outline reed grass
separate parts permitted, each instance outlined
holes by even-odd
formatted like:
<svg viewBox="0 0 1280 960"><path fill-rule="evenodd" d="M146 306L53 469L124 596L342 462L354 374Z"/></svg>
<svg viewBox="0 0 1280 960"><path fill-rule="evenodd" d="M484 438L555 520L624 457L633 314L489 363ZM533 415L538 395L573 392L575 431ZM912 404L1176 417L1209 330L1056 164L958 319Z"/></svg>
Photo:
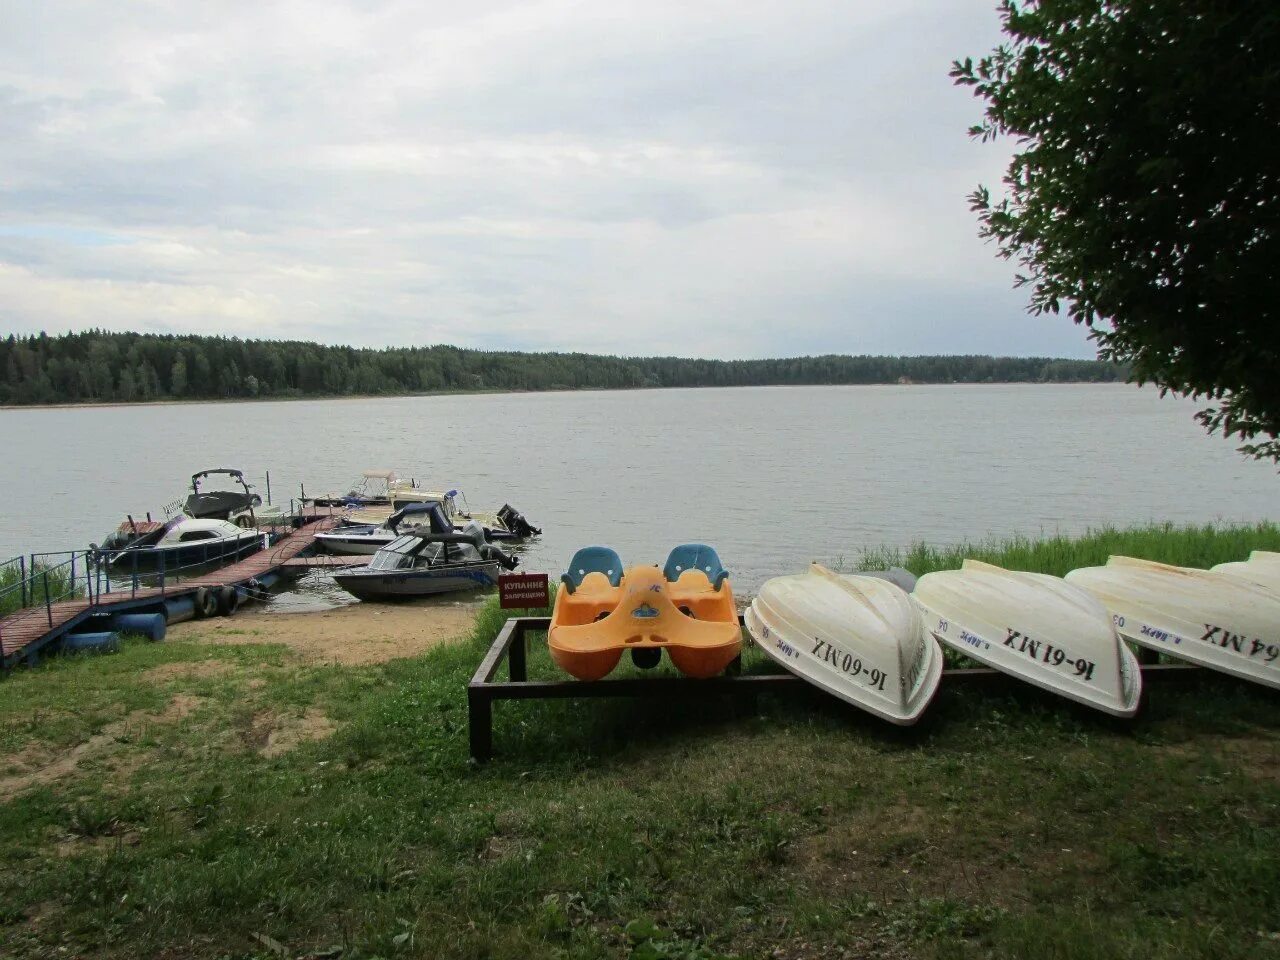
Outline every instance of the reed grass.
<svg viewBox="0 0 1280 960"><path fill-rule="evenodd" d="M920 542L903 551L889 548L864 550L859 565L868 569L900 565L918 576L939 570L958 568L967 557L1009 568L1062 576L1074 569L1105 564L1110 555L1124 555L1182 566L1207 568L1220 563L1246 559L1251 550L1280 550L1280 526L1267 521L1254 524L1209 524L1194 526L1163 524L1127 528L1101 527L1079 536L1017 537L990 539L941 548Z"/></svg>
<svg viewBox="0 0 1280 960"><path fill-rule="evenodd" d="M51 564L40 561L27 568L28 587L25 596L20 584L23 579L22 570L16 562L11 562L0 568L0 618L22 609L24 598L28 607L44 605L46 598L52 601L71 599L82 595L83 591L78 582L73 582L69 567L64 564Z"/></svg>

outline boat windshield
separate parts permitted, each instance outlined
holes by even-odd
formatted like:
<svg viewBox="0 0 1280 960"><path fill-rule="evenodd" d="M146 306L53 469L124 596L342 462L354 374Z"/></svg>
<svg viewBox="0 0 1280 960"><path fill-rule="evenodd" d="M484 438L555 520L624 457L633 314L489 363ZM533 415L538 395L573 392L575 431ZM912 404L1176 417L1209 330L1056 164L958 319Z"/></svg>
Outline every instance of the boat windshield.
<svg viewBox="0 0 1280 960"><path fill-rule="evenodd" d="M370 569L377 570L390 570L410 568L414 565L415 556L421 541L417 536L400 536L377 551L373 559L370 563Z"/></svg>

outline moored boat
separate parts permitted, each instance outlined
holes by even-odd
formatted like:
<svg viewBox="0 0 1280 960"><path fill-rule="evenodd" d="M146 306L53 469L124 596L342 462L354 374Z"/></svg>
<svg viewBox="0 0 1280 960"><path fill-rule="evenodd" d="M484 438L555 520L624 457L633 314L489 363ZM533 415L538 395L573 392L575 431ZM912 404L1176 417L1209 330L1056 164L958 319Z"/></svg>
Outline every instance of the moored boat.
<svg viewBox="0 0 1280 960"><path fill-rule="evenodd" d="M903 588L879 576L837 574L816 563L806 573L767 580L744 615L745 625L761 650L791 672L849 703L897 725L911 725L919 719L939 687L943 661L941 646L925 627L920 611Z"/></svg>
<svg viewBox="0 0 1280 960"><path fill-rule="evenodd" d="M101 547L91 547L102 561L114 567L172 571L178 568L241 559L263 548L264 535L256 529L247 529L223 519L201 519L178 515L164 522L136 523L130 519L106 537Z"/></svg>
<svg viewBox="0 0 1280 960"><path fill-rule="evenodd" d="M412 488L417 485L412 481L400 481L395 472L390 470L371 469L363 471L361 475L349 485L345 492L335 491L320 494L314 497L304 497L304 502L323 507L359 507L390 504L394 491L403 487Z"/></svg>
<svg viewBox="0 0 1280 960"><path fill-rule="evenodd" d="M933 572L920 578L912 594L927 627L938 640L978 662L1055 693L1113 715L1127 717L1137 713L1143 680L1135 657L1120 638L1105 607L1084 589L1051 575L1011 570L967 559L961 569Z"/></svg>
<svg viewBox="0 0 1280 960"><path fill-rule="evenodd" d="M228 520L243 528L256 527L259 523L274 522L283 519L283 513L278 507L264 506L261 496L255 492L240 470L232 468L212 468L192 475L190 492L181 509L187 516L197 519ZM221 480L223 488L213 487Z"/></svg>
<svg viewBox="0 0 1280 960"><path fill-rule="evenodd" d="M517 540L541 535L541 529L533 526L521 513L509 504L505 504L495 512L472 511L464 495L459 489L435 491L414 487L401 486L394 489L387 501L353 504L348 517L351 524L375 527L385 522L390 516L412 504L438 504L456 527L461 527L472 521L476 521L489 530L493 540Z"/></svg>
<svg viewBox="0 0 1280 960"><path fill-rule="evenodd" d="M497 585L499 571L514 569L519 562L487 541L479 524L473 524L462 532L437 532L421 531L402 535L377 551L368 565L333 572L334 581L352 595L365 600L396 599L427 596Z"/></svg>
<svg viewBox="0 0 1280 960"><path fill-rule="evenodd" d="M1178 567L1129 557L1113 556L1105 566L1076 569L1067 574L1066 581L1093 594L1111 613L1120 635L1140 645L1202 666L1280 689L1280 593L1232 575L1193 568Z"/></svg>

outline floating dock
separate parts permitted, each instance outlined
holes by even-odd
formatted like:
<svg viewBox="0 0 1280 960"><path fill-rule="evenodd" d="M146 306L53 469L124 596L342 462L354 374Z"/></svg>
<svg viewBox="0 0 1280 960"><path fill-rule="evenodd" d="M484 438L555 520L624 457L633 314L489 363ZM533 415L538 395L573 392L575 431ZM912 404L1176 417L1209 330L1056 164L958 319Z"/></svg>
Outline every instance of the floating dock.
<svg viewBox="0 0 1280 960"><path fill-rule="evenodd" d="M60 640L92 618L130 612L161 611L169 600L193 597L199 590L216 591L229 586L244 591L254 588L261 579L291 570L316 566L338 566L302 554L314 547L315 535L337 526L339 516L323 515L318 519L310 519L272 545L240 561L207 573L183 579L179 582L152 587L143 586L27 607L0 620L0 667L7 670L21 662L36 663L43 649ZM367 562L367 557L355 561Z"/></svg>

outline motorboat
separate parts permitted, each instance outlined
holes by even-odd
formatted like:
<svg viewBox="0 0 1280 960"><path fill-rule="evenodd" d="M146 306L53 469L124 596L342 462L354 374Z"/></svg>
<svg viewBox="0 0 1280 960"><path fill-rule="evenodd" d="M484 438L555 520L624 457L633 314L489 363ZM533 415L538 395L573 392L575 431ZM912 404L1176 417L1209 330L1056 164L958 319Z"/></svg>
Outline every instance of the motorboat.
<svg viewBox="0 0 1280 960"><path fill-rule="evenodd" d="M1280 593L1280 553L1256 550L1251 552L1249 560L1218 564L1210 569L1210 572L1232 576Z"/></svg>
<svg viewBox="0 0 1280 960"><path fill-rule="evenodd" d="M347 521L352 525L379 526L397 512L412 504L438 504L456 527L461 527L473 520L490 530L492 540L518 540L540 535L542 530L533 526L518 510L506 503L495 512L489 513L472 510L460 490L432 491L415 487L394 489L389 501L351 507Z"/></svg>
<svg viewBox="0 0 1280 960"><path fill-rule="evenodd" d="M317 506L336 507L360 507L372 505L387 505L391 503L393 493L407 482L399 480L395 471L389 470L372 469L365 471L349 485L346 492L328 492L312 498L305 498L304 502L308 501ZM413 481L407 481L410 489L417 486Z"/></svg>
<svg viewBox="0 0 1280 960"><path fill-rule="evenodd" d="M625 570L617 553L608 547L587 547L576 552L561 579L548 634L548 645L553 660L564 670L580 680L597 680L611 672L628 650L635 665L649 669L659 664L663 650L678 670L691 677L706 678L723 672L740 654L742 636L728 575L714 549L704 544L684 544L672 550L664 567L638 566Z"/></svg>
<svg viewBox="0 0 1280 960"><path fill-rule="evenodd" d="M347 523L316 535L316 542L324 552L341 555L372 555L398 537L418 526L429 525L433 511L444 512L444 505L438 502L412 502L404 505L380 524ZM509 531L496 529L482 525L486 541L514 539ZM471 520L461 523L449 517L452 530L462 531Z"/></svg>
<svg viewBox="0 0 1280 960"><path fill-rule="evenodd" d="M861 574L841 575L815 563L806 573L767 580L744 615L745 626L761 650L786 669L840 699L897 725L911 725L919 719L939 687L944 659L940 645L926 627L919 609L904 588L885 576Z"/></svg>
<svg viewBox="0 0 1280 960"><path fill-rule="evenodd" d="M461 531L454 530L437 507L432 513L430 528L403 534L377 550L369 564L334 572L333 578L344 590L363 600L395 599L426 596L496 585L500 571L515 569L519 559L508 555L486 539L484 528L473 522Z"/></svg>
<svg viewBox="0 0 1280 960"><path fill-rule="evenodd" d="M268 519L275 520L283 515L279 508L264 507L261 496L255 493L240 470L231 468L212 468L192 475L190 492L182 506L182 512L195 519L209 519L228 520L243 528L251 528ZM223 485L220 489L211 485L221 480Z"/></svg>
<svg viewBox="0 0 1280 960"><path fill-rule="evenodd" d="M1280 595L1271 589L1226 573L1168 565L1130 557L1112 556L1105 566L1076 569L1065 576L1068 582L1093 594L1111 613L1120 635L1140 645L1205 667L1280 689Z"/></svg>
<svg viewBox="0 0 1280 960"><path fill-rule="evenodd" d="M91 544L91 550L104 562L116 568L169 570L201 564L241 559L263 548L265 535L256 529L247 529L225 519L194 518L179 514L163 522L127 520L105 538L101 548Z"/></svg>
<svg viewBox="0 0 1280 960"><path fill-rule="evenodd" d="M1142 685L1141 673L1132 651L1122 641L1105 606L1081 586L1047 574L1009 570L967 558L959 570L938 571L921 576L912 594L927 627L939 641L983 664L1057 694L1115 716L1131 717L1138 709Z"/></svg>

